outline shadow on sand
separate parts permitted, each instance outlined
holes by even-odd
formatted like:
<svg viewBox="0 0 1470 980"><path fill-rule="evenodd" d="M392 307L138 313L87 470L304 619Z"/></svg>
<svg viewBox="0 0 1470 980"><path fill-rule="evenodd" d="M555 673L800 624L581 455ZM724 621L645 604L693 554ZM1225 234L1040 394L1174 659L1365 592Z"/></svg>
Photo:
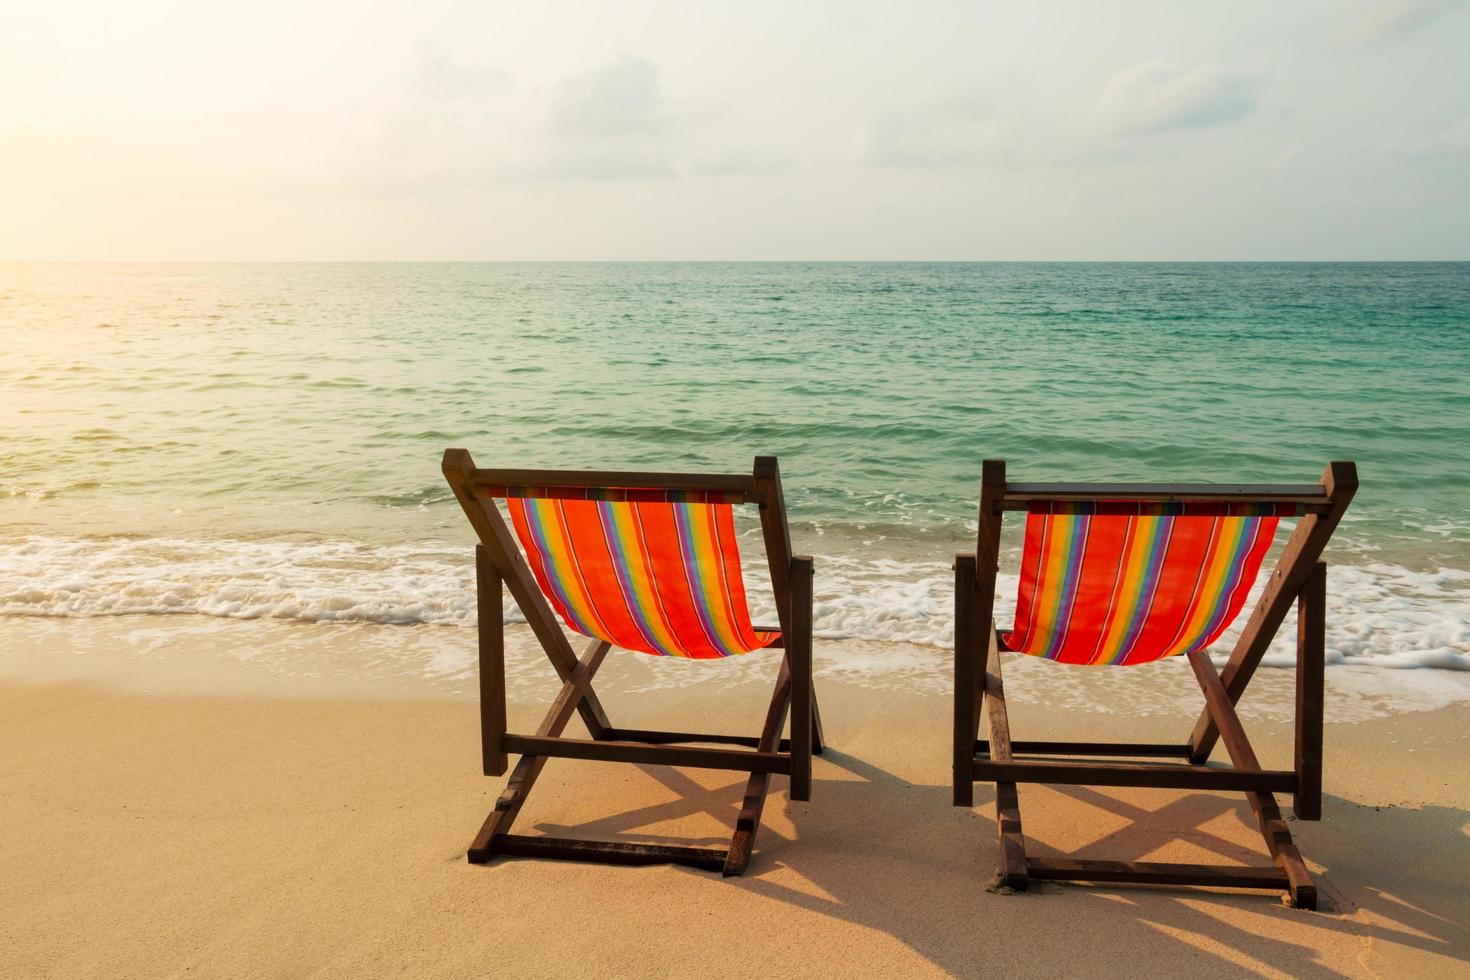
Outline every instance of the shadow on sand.
<svg viewBox="0 0 1470 980"><path fill-rule="evenodd" d="M790 804L779 778L768 804L769 813L784 805L802 839L792 840L763 825L747 875L724 883L792 906L892 935L938 968L960 976L1013 968L1029 974L1099 973L1155 964L1160 941L1175 941L1181 969L1255 973L1281 971L1300 978L1342 975L1318 961L1315 947L1333 940L1322 935L1310 945L1281 937L1321 930L1366 952L1375 944L1397 944L1470 963L1470 916L1455 883L1470 880L1464 836L1470 812L1445 807L1375 808L1328 796L1322 825L1294 824L1321 891L1324 912L1288 909L1273 892L1036 883L1028 894L999 894L989 890L996 864L995 834L985 784L978 784L975 810L953 808L948 786L916 785L829 747L819 763L812 804ZM1187 794L1151 810L1087 787L1048 788L1108 815L1098 823L1120 827L1069 856L1143 860L1163 835L1178 835L1216 855L1221 863L1263 863L1265 853L1206 829L1233 814L1245 842L1257 835L1247 803L1224 795ZM704 812L732 827L744 780L708 789L674 769L639 767L678 797L573 827L541 822L538 831L556 835L725 846L728 836L670 839L637 832L642 828ZM1109 915L1077 914L1080 904L1108 902ZM1043 838L1030 837L1036 855L1057 854ZM822 778L823 767L844 770L843 778ZM1444 854L1457 854L1458 867L1446 867ZM1392 879L1393 892L1374 884Z"/></svg>

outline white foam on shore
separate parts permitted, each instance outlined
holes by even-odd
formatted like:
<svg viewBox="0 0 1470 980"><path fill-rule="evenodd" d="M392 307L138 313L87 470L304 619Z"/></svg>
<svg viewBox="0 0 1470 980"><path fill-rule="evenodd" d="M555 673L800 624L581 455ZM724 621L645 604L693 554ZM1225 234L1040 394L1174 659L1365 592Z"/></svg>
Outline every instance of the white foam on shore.
<svg viewBox="0 0 1470 980"><path fill-rule="evenodd" d="M144 538L91 539L31 536L0 543L0 615L62 617L156 614L197 614L221 618L467 626L475 622L472 559L468 548L446 544L377 546L345 541L222 540L216 541ZM1449 568L1419 572L1386 561L1330 568L1327 645L1329 664L1470 671L1470 572ZM953 643L952 573L947 563L818 555L815 625L820 637L901 643L942 650ZM761 625L777 621L760 568L749 567L752 616ZM1267 655L1267 665L1288 666L1294 662L1294 629L1290 616ZM1015 580L1002 575L996 618L1004 624L1012 616ZM1238 632L1237 624L1212 651L1226 651ZM517 610L507 605L506 621L522 621ZM881 673L881 657L863 669Z"/></svg>
<svg viewBox="0 0 1470 980"><path fill-rule="evenodd" d="M0 615L81 616L189 613L237 619L272 618L325 622L420 623L457 624L474 621L472 560L467 549L448 547L370 546L352 542L212 541L149 538L73 539L34 536L0 544Z"/></svg>

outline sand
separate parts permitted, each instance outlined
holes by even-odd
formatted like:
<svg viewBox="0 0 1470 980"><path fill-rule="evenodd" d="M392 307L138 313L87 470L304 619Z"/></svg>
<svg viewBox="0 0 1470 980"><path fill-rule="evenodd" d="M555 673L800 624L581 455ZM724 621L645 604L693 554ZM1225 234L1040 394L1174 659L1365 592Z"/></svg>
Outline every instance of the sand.
<svg viewBox="0 0 1470 980"><path fill-rule="evenodd" d="M812 801L792 804L778 776L748 873L736 880L673 867L613 868L518 859L471 867L463 851L504 782L479 775L477 711L472 698L405 688L267 682L247 665L142 689L118 681L128 670L79 669L78 631L58 626L7 660L29 664L45 649L74 676L59 680L11 669L0 685L0 976L307 975L765 976L776 975L1082 975L1465 976L1470 955L1470 704L1417 711L1355 711L1329 725L1324 820L1291 824L1323 891L1324 913L1300 912L1261 892L1043 885L1024 895L988 892L996 860L990 789L979 784L972 811L949 805L947 697L921 683L889 691L827 673L818 688L832 750L816 762ZM1036 852L1122 859L1260 861L1263 850L1244 800L1214 793L1023 787L1021 805ZM520 831L723 845L744 784L735 774L552 761L522 814ZM760 663L731 683L637 683L639 665L613 668L603 699L619 724L753 731L768 693ZM1018 695L1046 675L1018 669L1013 724L1023 736L1179 738L1193 721L1189 700L1163 691L1142 710L1101 712ZM1290 726L1268 709L1252 727L1266 765L1290 759ZM513 727L532 728L552 685L526 681L511 709ZM1329 703L1360 703L1331 670ZM1287 671L1273 671L1263 698L1287 686ZM206 642L185 629L172 642L183 649ZM819 661L841 657L841 644L818 645ZM1142 684L1170 685L1176 675L1138 675ZM238 638L263 627L238 623Z"/></svg>

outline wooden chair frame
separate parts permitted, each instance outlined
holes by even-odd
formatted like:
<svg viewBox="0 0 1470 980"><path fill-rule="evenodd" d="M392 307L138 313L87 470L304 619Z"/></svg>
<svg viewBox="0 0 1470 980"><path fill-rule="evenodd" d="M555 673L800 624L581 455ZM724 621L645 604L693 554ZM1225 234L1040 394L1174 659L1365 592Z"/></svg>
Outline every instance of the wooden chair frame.
<svg viewBox="0 0 1470 980"><path fill-rule="evenodd" d="M793 555L777 459L770 456L757 457L750 475L725 475L596 471L478 469L466 449L448 449L443 456L443 472L480 540L476 553L482 767L485 775L502 776L508 767L507 753L521 753L504 790L468 850L468 861L482 864L498 856L521 856L627 865L676 864L739 876L749 863L772 773L788 774L792 800L810 799L811 756L823 752L822 730L812 684L812 558ZM538 496L582 497L587 489L635 488L715 492L729 503L757 503L779 621L783 657L763 727L758 736L636 730L613 727L591 684L611 644L593 639L578 659L490 493L517 496L525 487L538 487ZM728 849L517 835L509 831L548 757L742 771L751 773ZM564 685L534 735L507 732L502 588L509 590ZM591 740L561 735L574 712L581 716ZM791 738L779 738L790 711ZM747 746L744 750L693 746Z"/></svg>
<svg viewBox="0 0 1470 980"><path fill-rule="evenodd" d="M977 552L956 557L955 696L953 763L954 805L972 807L974 781L994 782L1000 855L999 884L1023 891L1031 879L1286 889L1297 908L1316 909L1317 891L1272 794L1291 791L1299 820L1321 819L1326 565L1319 558L1358 487L1353 462L1330 463L1316 485L1007 484L1003 460L986 460L982 467ZM1007 651L992 617L1003 514L1045 501L1055 508L1110 501L1295 504L1301 517L1222 671L1201 651L1187 656L1206 704L1187 742L1177 744L1011 741L1001 670L1001 653ZM1170 788L1245 792L1274 864L1262 867L1037 858L1027 855L1016 786L1021 782ZM1298 607L1295 762L1292 770L1263 770L1234 709L1294 601ZM1218 740L1224 741L1232 768L1203 768ZM1058 761L1056 756L1109 757L1118 760L1182 759L1185 763ZM982 712L989 722L989 739L978 738Z"/></svg>

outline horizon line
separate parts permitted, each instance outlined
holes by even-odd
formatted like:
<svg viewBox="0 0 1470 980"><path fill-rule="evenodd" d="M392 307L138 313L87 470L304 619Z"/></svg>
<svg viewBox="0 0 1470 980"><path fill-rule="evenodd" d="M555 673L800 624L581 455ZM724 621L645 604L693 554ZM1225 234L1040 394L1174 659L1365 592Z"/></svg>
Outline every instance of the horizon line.
<svg viewBox="0 0 1470 980"><path fill-rule="evenodd" d="M1470 258L1365 258L1345 259L1323 258L1291 259L1141 259L1137 258L1103 259L798 259L788 258L758 259L340 259L193 259L171 258L111 259L34 259L0 258L0 265L183 265L329 265L352 264L375 265L565 265L570 264L593 265L685 264L690 265L774 264L837 265L895 265L908 264L997 265L1056 264L1095 265L1120 264L1211 264L1216 265L1243 264L1467 264Z"/></svg>

